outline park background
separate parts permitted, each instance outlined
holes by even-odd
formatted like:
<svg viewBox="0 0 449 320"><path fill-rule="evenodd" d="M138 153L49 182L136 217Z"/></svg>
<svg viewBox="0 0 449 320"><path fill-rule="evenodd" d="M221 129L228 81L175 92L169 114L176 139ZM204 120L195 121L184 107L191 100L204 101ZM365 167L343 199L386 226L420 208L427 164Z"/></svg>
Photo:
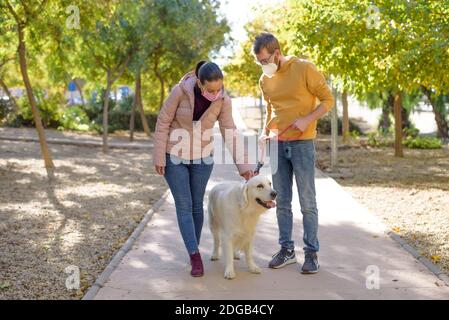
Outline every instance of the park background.
<svg viewBox="0 0 449 320"><path fill-rule="evenodd" d="M337 159L331 159L331 114L318 121L317 167L331 176L358 200L423 255L449 273L449 125L449 1L400 0L358 1L282 1L142 0L108 1L40 0L33 1L5 0L0 6L0 298L47 298L80 299L135 228L148 208L161 197L167 187L162 177L156 175L151 165L152 133L158 113L171 88L201 59L217 61L225 73L225 85L248 128L257 132L263 122L264 104L258 85L261 72L251 53L252 38L261 31L273 32L280 39L284 54L309 59L325 74L337 98L338 122ZM81 270L80 290L66 290L64 268L76 264Z"/></svg>

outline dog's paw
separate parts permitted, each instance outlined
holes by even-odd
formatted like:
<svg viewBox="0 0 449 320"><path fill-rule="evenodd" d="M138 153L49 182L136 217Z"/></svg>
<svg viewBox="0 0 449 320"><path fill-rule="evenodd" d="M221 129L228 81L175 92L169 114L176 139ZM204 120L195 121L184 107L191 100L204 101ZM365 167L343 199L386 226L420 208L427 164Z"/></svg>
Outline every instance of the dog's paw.
<svg viewBox="0 0 449 320"><path fill-rule="evenodd" d="M249 271L250 273L259 274L262 272L261 268L255 265L254 266L250 266L249 269Z"/></svg>
<svg viewBox="0 0 449 320"><path fill-rule="evenodd" d="M226 270L224 274L224 278L229 280L234 279L236 275L234 270Z"/></svg>

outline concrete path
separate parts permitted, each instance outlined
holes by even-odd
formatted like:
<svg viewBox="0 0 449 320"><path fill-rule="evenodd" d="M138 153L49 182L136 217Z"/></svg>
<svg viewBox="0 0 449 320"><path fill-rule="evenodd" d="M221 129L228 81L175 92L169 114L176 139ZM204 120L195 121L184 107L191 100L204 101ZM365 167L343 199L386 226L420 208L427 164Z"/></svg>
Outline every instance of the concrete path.
<svg viewBox="0 0 449 320"><path fill-rule="evenodd" d="M279 270L268 269L267 265L271 257L278 249L278 229L274 209L262 217L256 233L254 255L256 262L263 270L261 275L248 274L244 259L236 261L236 280L223 279L224 266L222 260L210 262L212 243L206 214L200 247L205 265L205 277L193 278L189 275L189 259L184 247L178 228L173 200L170 196L156 212L130 251L126 255L105 284L96 295L95 299L449 299L449 288L423 265L386 234L385 227L378 219L359 204L332 179L317 170L316 179L317 197L320 219L320 232L321 250L319 254L321 269L319 274L306 276L299 273L300 264L291 265ZM297 194L294 192L293 209L295 218L293 235L299 262L303 262L301 216ZM216 183L232 180L241 180L233 165L216 165L208 186L209 191ZM263 168L261 174L269 174L269 168ZM376 290L376 273L378 273L379 285Z"/></svg>

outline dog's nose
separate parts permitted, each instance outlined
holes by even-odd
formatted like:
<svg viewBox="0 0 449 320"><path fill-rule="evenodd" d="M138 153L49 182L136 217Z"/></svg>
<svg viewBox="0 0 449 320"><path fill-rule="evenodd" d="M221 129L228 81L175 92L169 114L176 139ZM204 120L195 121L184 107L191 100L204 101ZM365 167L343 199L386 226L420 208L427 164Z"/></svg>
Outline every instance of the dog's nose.
<svg viewBox="0 0 449 320"><path fill-rule="evenodd" d="M273 199L275 199L277 196L277 192L276 191L272 191L270 194Z"/></svg>

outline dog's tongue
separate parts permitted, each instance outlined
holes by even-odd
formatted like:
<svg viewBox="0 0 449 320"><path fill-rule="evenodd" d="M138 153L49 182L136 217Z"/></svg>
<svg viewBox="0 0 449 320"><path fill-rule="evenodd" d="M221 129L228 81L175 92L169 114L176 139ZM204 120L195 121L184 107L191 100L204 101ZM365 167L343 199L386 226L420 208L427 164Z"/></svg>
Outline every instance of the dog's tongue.
<svg viewBox="0 0 449 320"><path fill-rule="evenodd" d="M267 206L271 208L277 207L276 206L276 205L275 201L271 200L271 201L266 202Z"/></svg>

